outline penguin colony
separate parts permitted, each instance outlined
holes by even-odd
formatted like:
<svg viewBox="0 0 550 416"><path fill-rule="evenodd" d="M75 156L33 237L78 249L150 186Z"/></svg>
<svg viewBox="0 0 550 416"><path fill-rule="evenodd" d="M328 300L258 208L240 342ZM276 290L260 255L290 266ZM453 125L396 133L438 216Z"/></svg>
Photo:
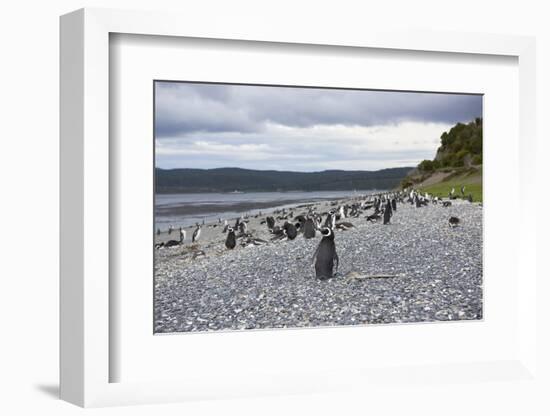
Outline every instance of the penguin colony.
<svg viewBox="0 0 550 416"><path fill-rule="evenodd" d="M427 193L422 194L414 189L370 195L365 197L356 197L345 202L334 201L330 203L330 209L326 212L316 212L313 205L304 205L289 209L278 209L259 222L266 227L271 236L270 241L255 237L248 229L249 215L241 215L232 225L226 220L219 219L217 224L208 225L208 227L222 227L221 233L226 234L224 246L228 250L234 250L237 246L246 247L291 241L297 238L313 239L320 236L320 241L312 257L316 279L326 280L337 276L339 262L336 232L344 232L354 228L353 223L344 220L348 218L364 218L367 223L377 223L381 220L383 226L391 225L391 220L398 210L398 204L410 204L419 209L430 204L440 205L445 208L451 206L451 200L456 198L454 188L449 191L449 200L444 201ZM157 249L185 245L186 231L179 227L179 240L170 240L154 245ZM200 244L201 228L205 226L203 219L202 224L197 223L191 238L192 244ZM460 223L459 217L451 216L448 221L449 228L457 228ZM193 259L205 257L206 253L202 250L196 250ZM464 187L461 188L462 199L472 202L472 195L464 196ZM174 228L171 224L168 229L168 235L172 234ZM255 218L263 217L260 212ZM157 236L162 233L157 229Z"/></svg>

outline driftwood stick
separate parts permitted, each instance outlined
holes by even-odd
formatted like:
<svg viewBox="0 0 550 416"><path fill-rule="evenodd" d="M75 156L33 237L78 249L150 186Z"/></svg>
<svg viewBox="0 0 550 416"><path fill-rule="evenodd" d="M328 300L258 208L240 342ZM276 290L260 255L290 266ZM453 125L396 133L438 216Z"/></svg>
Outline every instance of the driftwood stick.
<svg viewBox="0 0 550 416"><path fill-rule="evenodd" d="M369 275L357 273L351 273L353 274L349 274L345 277L349 280L356 280L377 279L381 279L396 278L400 276L400 275L381 274L377 274Z"/></svg>

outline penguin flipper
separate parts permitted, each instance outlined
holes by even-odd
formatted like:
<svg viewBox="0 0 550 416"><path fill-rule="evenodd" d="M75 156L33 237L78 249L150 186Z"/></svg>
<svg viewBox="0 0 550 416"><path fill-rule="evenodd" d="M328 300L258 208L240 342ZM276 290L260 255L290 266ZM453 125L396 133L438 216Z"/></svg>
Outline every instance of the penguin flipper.
<svg viewBox="0 0 550 416"><path fill-rule="evenodd" d="M315 251L313 256L312 257L311 261L313 266L315 265L316 259L320 248L320 244Z"/></svg>

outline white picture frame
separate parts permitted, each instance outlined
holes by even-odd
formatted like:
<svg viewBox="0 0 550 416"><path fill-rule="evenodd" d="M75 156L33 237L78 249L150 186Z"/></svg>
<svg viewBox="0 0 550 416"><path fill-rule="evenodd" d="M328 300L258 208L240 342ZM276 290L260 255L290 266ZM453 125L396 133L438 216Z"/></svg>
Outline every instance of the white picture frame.
<svg viewBox="0 0 550 416"><path fill-rule="evenodd" d="M518 267L509 274L522 274L517 293L518 345L506 360L465 363L419 364L414 376L421 380L433 380L440 374L467 382L472 374L483 372L492 380L499 377L515 381L536 380L536 285L535 252L532 248L535 240L536 220L533 215L525 215L533 201L533 185L529 180L535 170L535 40L529 37L456 33L389 32L365 31L360 34L339 33L328 34L321 28L312 27L307 33L283 29L275 23L236 29L228 22L219 21L211 26L199 20L190 20L176 14L93 9L82 9L61 17L61 253L60 358L61 398L84 407L191 400L201 398L234 397L290 393L310 393L346 389L361 385L373 385L378 382L388 383L403 376L398 369L385 367L370 371L338 369L321 383L317 373L283 373L260 380L232 384L231 378L221 373L218 380L189 378L177 381L111 382L110 365L118 358L110 348L110 329L111 287L109 277L113 261L109 253L110 225L110 172L113 168L109 155L109 35L116 33L142 35L273 42L285 44L326 45L334 47L374 48L389 50L427 51L445 54L500 55L518 58L519 72L519 186L513 190L521 200L517 241L510 242L517 246ZM480 383L480 379L472 378L472 383Z"/></svg>

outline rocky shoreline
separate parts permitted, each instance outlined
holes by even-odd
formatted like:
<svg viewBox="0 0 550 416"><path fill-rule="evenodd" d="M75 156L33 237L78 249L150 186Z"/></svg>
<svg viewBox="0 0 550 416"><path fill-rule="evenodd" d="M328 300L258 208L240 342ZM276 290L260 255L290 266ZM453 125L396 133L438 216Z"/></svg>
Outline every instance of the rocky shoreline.
<svg viewBox="0 0 550 416"><path fill-rule="evenodd" d="M159 333L304 327L482 319L482 206L455 199L450 207L430 203L420 208L408 203L399 203L389 225L367 222L364 215L346 220L355 226L347 231L336 231L335 240L340 266L335 277L326 281L316 279L311 259L321 238L305 239L301 234L293 241L270 241L271 236L261 217L249 219L248 231L258 238L266 240L268 244L240 246L228 251L224 246L225 237L220 224L206 224L197 243L190 243L192 229L187 228L187 238L183 245L155 250L154 329ZM460 225L455 228L448 227L449 216L460 217ZM315 205L317 212L327 211L330 202L320 202ZM176 229L171 238L179 238Z"/></svg>

